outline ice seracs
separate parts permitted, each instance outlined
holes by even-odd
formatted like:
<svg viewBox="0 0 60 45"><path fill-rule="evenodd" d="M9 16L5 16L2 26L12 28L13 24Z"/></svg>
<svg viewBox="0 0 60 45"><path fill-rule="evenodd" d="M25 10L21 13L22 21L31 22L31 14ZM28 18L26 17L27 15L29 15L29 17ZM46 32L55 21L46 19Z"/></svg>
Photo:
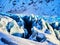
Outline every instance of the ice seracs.
<svg viewBox="0 0 60 45"><path fill-rule="evenodd" d="M0 32L2 32L14 36L14 37L18 37L18 38L25 38L26 39L32 40L37 42L41 42L41 43L47 42L47 43L51 43L51 45L53 45L53 44L58 44L59 45L59 42L60 42L59 40L60 40L60 35L59 36L60 32L57 30L54 29L56 27L54 27L55 23L54 24L50 24L44 20L42 17L41 19L37 18L37 21L35 15L33 18L32 16L28 16L27 15L22 17L14 16L14 15L13 16L7 16L5 15L5 16L0 17ZM58 24L58 27L60 26L60 24ZM1 40L6 40L3 38ZM51 43L51 42L53 42ZM52 43L54 43L52 44ZM53 26L52 26L53 25ZM54 27L54 28L53 27ZM1 36L1 35L0 36Z"/></svg>
<svg viewBox="0 0 60 45"><path fill-rule="evenodd" d="M0 31L2 31L10 34L19 33L21 38L22 36L20 35L23 35L25 33L23 27L21 27L23 26L19 27L16 21L11 18L4 16L3 16L0 21Z"/></svg>

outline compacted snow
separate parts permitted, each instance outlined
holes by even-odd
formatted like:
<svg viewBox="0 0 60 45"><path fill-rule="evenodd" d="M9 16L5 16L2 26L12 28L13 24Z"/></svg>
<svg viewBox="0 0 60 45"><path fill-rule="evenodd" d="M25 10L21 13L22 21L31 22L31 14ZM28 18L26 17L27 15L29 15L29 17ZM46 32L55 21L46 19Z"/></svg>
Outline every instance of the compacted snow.
<svg viewBox="0 0 60 45"><path fill-rule="evenodd" d="M60 45L60 0L0 0L0 45Z"/></svg>
<svg viewBox="0 0 60 45"><path fill-rule="evenodd" d="M60 25L59 21L57 25L57 21L56 23L49 23L47 22L42 18L37 17L33 15L27 16L28 15L22 16L15 15L7 14L0 13L0 45L60 45L60 34L59 36L60 32Z"/></svg>

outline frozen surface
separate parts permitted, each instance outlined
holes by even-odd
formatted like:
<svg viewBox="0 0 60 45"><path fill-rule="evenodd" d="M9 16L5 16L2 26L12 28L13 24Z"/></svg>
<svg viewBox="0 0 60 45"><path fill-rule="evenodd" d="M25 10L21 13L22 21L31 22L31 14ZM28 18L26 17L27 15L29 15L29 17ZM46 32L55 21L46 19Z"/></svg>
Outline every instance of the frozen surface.
<svg viewBox="0 0 60 45"><path fill-rule="evenodd" d="M60 45L60 35L59 34L60 34L60 23L57 23L57 24L56 23L49 23L45 21L43 18L39 18L34 16L27 16L27 15L23 16L23 17L21 17L17 15L15 16L15 15L13 15L11 16L11 13L10 16L8 14L4 14L2 13L2 14L0 13L1 15L0 15L0 42L2 45L8 44L9 45L10 44L10 45L20 45L21 44L21 45L28 45L29 44L29 45L37 45L38 43L39 45ZM19 24L18 22L20 22ZM16 19L18 19L16 20ZM20 24L22 24L20 25ZM18 20L18 21L17 21ZM24 41L24 42L23 42Z"/></svg>
<svg viewBox="0 0 60 45"><path fill-rule="evenodd" d="M0 45L60 45L60 0L0 0Z"/></svg>

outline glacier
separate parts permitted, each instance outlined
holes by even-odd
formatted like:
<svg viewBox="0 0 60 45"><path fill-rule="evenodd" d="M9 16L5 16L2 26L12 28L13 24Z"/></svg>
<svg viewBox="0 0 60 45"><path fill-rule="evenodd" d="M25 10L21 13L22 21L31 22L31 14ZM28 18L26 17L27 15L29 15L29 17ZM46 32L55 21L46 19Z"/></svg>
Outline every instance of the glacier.
<svg viewBox="0 0 60 45"><path fill-rule="evenodd" d="M60 45L60 0L0 0L0 45Z"/></svg>

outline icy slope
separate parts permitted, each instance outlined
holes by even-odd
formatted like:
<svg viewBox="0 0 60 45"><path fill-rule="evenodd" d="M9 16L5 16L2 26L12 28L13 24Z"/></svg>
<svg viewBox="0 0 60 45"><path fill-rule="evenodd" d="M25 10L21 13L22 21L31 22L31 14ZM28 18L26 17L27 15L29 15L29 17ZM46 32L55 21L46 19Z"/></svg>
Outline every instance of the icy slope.
<svg viewBox="0 0 60 45"><path fill-rule="evenodd" d="M25 39L13 36L9 34L4 33L0 31L0 45L47 45L47 42L42 43L38 42L32 41Z"/></svg>
<svg viewBox="0 0 60 45"><path fill-rule="evenodd" d="M22 45L26 43L26 45L29 44L32 45L34 43L34 44L37 44L35 42L33 42L30 44L30 41L25 41L25 43L23 43L24 42L19 40L19 38L22 38L22 39L25 38L25 40L28 39L28 40L33 40L33 41L40 42L43 45L43 44L46 44L46 45L60 45L60 35L59 34L60 34L60 28L59 28L60 27L60 24L57 25L55 24L53 25L53 24L51 24L47 22L43 18L39 18L35 16L27 16L26 14L25 16L22 17L20 17L16 15L7 15L7 14L2 14L0 15L0 32L7 34L7 35L13 35L13 36L17 36L15 38L18 37L18 39L16 39L16 41L18 41L18 42L16 42L17 44L20 45L20 42ZM6 40L2 38L2 40ZM56 26L54 27L54 25L56 25ZM59 29L57 30L57 28L59 28ZM10 36L8 36L8 39ZM15 39L12 39L12 40L15 40ZM9 43L9 42L6 42L6 43ZM4 37L6 37L5 35ZM56 27L58 27L56 28ZM16 19L17 19L17 20ZM0 35L1 36L1 35ZM3 35L2 35L3 36ZM1 42L2 43L2 42ZM18 42L19 42L19 43ZM39 45L40 45L40 44Z"/></svg>

